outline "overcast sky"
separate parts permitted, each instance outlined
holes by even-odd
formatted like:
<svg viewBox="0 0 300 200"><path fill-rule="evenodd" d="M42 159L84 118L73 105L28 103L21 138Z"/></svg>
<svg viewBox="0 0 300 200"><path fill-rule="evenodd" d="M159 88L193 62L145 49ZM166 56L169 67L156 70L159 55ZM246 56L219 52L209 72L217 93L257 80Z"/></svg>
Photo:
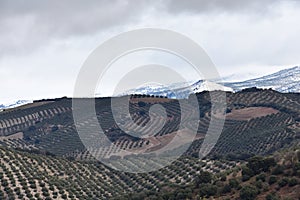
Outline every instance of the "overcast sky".
<svg viewBox="0 0 300 200"><path fill-rule="evenodd" d="M85 1L74 0L70 1L52 0L47 1L31 0L18 0L14 1L6 0L0 0L0 92L0 103L16 99L35 99L65 96L72 96L74 83L81 66L89 54L104 41L122 32L145 27L170 29L186 35L202 46L214 63L222 76L229 76L236 73L235 79L252 77L273 72L289 67L299 65L300 45L300 5L299 1L253 0L249 1L233 0L191 0L187 1L177 0L146 1L140 0L101 1L97 0ZM136 59L142 61L148 61L150 57L145 55Z"/></svg>

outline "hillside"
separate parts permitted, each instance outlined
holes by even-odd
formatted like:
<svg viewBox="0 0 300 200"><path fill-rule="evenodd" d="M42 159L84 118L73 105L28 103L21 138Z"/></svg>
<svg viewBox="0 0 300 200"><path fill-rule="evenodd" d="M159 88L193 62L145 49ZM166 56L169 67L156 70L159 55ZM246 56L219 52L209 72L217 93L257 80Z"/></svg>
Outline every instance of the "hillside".
<svg viewBox="0 0 300 200"><path fill-rule="evenodd" d="M217 144L213 150L212 154L230 155L231 153L240 154L265 154L273 152L299 138L299 125L300 109L299 94L283 94L270 90L248 89L237 93L227 93L227 111L225 124L220 138ZM60 156L69 156L79 158L86 156L86 151L79 138L73 121L71 99L65 98L60 99L46 100L36 102L30 105L11 110L0 113L0 141L1 145L15 148L37 150ZM96 99L96 108L98 120L106 134L114 143L124 149L142 149L146 150L150 148L161 144L162 140L166 140L178 130L180 122L180 108L177 100L172 100L163 98L149 97L145 98L141 95L136 95L131 97L130 109L131 115L138 124L146 124L149 119L148 111L151 105L158 103L167 108L169 119L162 129L150 138L144 138L140 139L127 134L122 131L114 121L110 107L111 98L104 98ZM204 92L197 95L200 106L200 120L196 122L188 116L183 116L183 127L186 133L190 128L192 123L199 123L196 139L187 153L189 155L197 154L202 142L208 128L210 117L217 117L211 115L210 93ZM155 123L160 124L160 118L155 118ZM130 129L124 123L124 127ZM143 105L138 103L144 101ZM84 121L89 122L88 118ZM154 139L159 137L161 140ZM110 150L107 149L108 155ZM145 99L152 99L151 101Z"/></svg>
<svg viewBox="0 0 300 200"><path fill-rule="evenodd" d="M0 199L13 199L17 198L32 199L104 199L120 196L124 196L128 192L157 191L164 185L185 185L192 182L195 175L199 173L200 169L203 168L208 171L223 171L236 166L237 162L231 161L225 161L221 163L217 161L201 160L190 157L181 158L170 165L158 171L140 174L126 173L113 170L104 165L99 162L93 161L86 162L80 161L72 161L58 157L49 156L13 150L1 147L0 150L0 175L1 179L0 192Z"/></svg>
<svg viewBox="0 0 300 200"><path fill-rule="evenodd" d="M254 88L249 88L236 93L227 92L227 105L225 125L217 143L208 156L203 160L198 159L199 151L208 128L210 118L218 118L219 113L211 108L210 96L208 92L197 93L197 97L200 108L200 120L196 121L189 115L181 116L178 100L144 95L131 95L130 100L130 115L137 124L144 125L150 120L149 111L150 107L155 104L160 104L165 107L168 119L161 130L149 137L139 138L126 134L114 121L110 107L112 98L99 98L95 100L97 119L108 137L118 148L127 150L132 153L123 157L127 159L114 160L114 164L138 170L141 165L153 165L152 161L129 162L135 158L135 152L150 152L160 148L174 137L176 131L182 129L182 138L192 130L192 123L199 123L196 138L186 152L177 160L158 171L138 174L121 172L112 169L94 159L85 148L80 139L73 121L72 108L72 99L67 98L40 100L27 105L4 111L0 113L0 164L1 188L0 199L6 198L45 199L96 199L125 198L124 195L130 193L142 195L149 194L157 195L161 192L173 195L174 191L191 191L192 196L200 190L193 186L199 175L204 171L211 173L214 178L219 179L226 173L228 178L232 176L232 172L236 171L236 176L240 179L241 167L247 164L254 155L268 156L293 146L299 147L300 131L300 95L296 93L281 93L271 90L265 90ZM105 146L99 150L103 157L113 157L116 150ZM232 193L223 195L224 197L239 198L240 189L232 189ZM250 180L246 180L240 185L252 185L253 177L259 174L251 174ZM176 147L165 152L171 155L183 146ZM159 125L162 119L158 117L154 117L154 125ZM89 124L91 119L87 117L83 122ZM129 125L124 121L123 127L130 129ZM260 191L262 198L269 193ZM285 187L281 192L287 192L289 187ZM222 193L218 192L210 196L218 196ZM286 175L279 175L278 179L282 179ZM274 190L273 186L269 186L269 191ZM178 127L182 118L182 127ZM219 95L219 91L215 91L215 95ZM192 112L194 107L189 108Z"/></svg>
<svg viewBox="0 0 300 200"><path fill-rule="evenodd" d="M183 186L164 187L158 192L149 192L133 193L117 199L144 199L148 200L153 199L157 200L164 199L222 199L259 200L300 199L300 150L298 146L275 154L268 157L254 157L248 160L248 162L242 165L238 166L219 174L214 174L203 171L196 175L195 180L190 184Z"/></svg>
<svg viewBox="0 0 300 200"><path fill-rule="evenodd" d="M181 158L169 166L155 172L136 174L115 171L98 162L92 162L72 161L62 158L18 151L1 147L0 152L1 157L0 162L0 175L1 179L0 192L0 199L112 199L198 199L202 197L221 199L298 199L300 196L299 190L300 184L300 162L299 146L294 148L278 152L268 157L256 157L249 159L245 162L239 162L223 160L201 160L190 157L185 157Z"/></svg>

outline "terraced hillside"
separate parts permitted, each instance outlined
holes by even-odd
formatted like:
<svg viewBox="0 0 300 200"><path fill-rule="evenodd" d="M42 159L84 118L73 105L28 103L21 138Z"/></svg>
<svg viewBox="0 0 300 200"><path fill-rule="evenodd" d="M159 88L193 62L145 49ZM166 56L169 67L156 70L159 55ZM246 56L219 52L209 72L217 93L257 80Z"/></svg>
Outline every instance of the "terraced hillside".
<svg viewBox="0 0 300 200"><path fill-rule="evenodd" d="M255 154L266 154L271 153L291 143L299 138L300 102L299 94L284 94L269 90L263 90L252 88L236 93L227 93L227 100L226 121L220 138L211 153L212 156L228 156L232 154L244 156ZM152 105L159 104L165 108L167 113L167 120L161 130L150 130L153 135L141 138L126 134L123 130L137 134L138 130L131 127L125 119L120 125L115 122L111 109L111 98L96 99L96 112L98 121L105 133L117 148L105 147L101 151L104 156L109 156L119 149L125 149L135 151L151 151L170 141L178 129L181 122L183 132L182 137L186 136L192 128L198 125L197 137L185 155L197 157L202 143L209 126L209 122L212 117L218 120L219 113L211 113L210 95L207 91L197 94L200 110L200 120L196 121L189 116L181 116L180 107L178 101L159 97L152 97L144 95L135 95L130 98L130 115L122 118L131 117L137 125L145 126L150 121L149 110ZM9 147L34 151L78 159L88 158L89 154L80 140L73 121L71 99L62 98L57 99L37 101L32 104L15 109L5 111L0 113L0 145ZM162 120L160 116L153 116L153 127L160 126ZM82 119L82 124L91 124L91 118ZM191 113L196 108L190 107Z"/></svg>
<svg viewBox="0 0 300 200"><path fill-rule="evenodd" d="M201 160L190 157L182 158L173 163L173 164L155 172L139 174L126 173L113 170L98 162L92 162L70 161L66 159L50 156L28 153L0 147L0 199L95 199L106 199L125 195L126 193L148 191L158 191L162 185L186 185L192 183L196 175L199 174L201 169L211 172L223 172L240 164L233 161L226 161L222 162L218 161Z"/></svg>
<svg viewBox="0 0 300 200"><path fill-rule="evenodd" d="M223 131L218 141L211 154L224 156L225 155L230 157L235 156L248 157L252 155L262 155L271 153L285 146L289 146L294 141L299 139L300 102L300 94L284 94L271 90L262 90L254 88L250 88L237 93L227 93L227 107L226 119ZM190 150L195 153L196 153L200 146L202 141L200 140L194 142ZM209 93L201 93L200 96L205 99L209 99ZM207 127L207 123L201 123L200 119L200 128Z"/></svg>
<svg viewBox="0 0 300 200"><path fill-rule="evenodd" d="M29 153L1 147L0 150L0 199L121 199L197 199L201 198L234 199L253 199L257 197L260 199L277 199L285 197L291 199L298 199L300 196L299 190L300 184L300 162L299 146L276 153L270 157L254 157L245 162L239 162L223 160L201 160L191 157L182 157L170 165L154 172L137 174L115 171L98 162L92 161L88 162L78 161L72 161L57 157ZM246 194L245 198L242 196Z"/></svg>
<svg viewBox="0 0 300 200"><path fill-rule="evenodd" d="M103 157L111 157L121 149L127 150L133 154L124 155L129 161L131 169L137 169L143 165L152 165L151 161L130 162L136 152L151 152L170 142L178 130L183 143L196 125L198 125L197 134L188 150L185 154L171 164L157 171L146 173L135 174L116 171L94 159L82 143L76 130L73 119L71 99L66 98L42 100L20 107L0 112L0 174L1 180L0 191L0 199L107 199L119 197L123 199L125 194L132 193L155 194L163 190L173 191L174 187L180 191L185 187L184 191L193 190L190 186L197 182L197 178L205 171L213 174L214 181L220 180L242 172L240 166L244 166L248 159L254 155L268 155L294 145L299 146L300 132L300 95L294 93L284 94L269 90L263 90L252 88L236 93L227 93L227 109L225 113L212 109L209 92L204 92L197 94L199 105L199 120L195 120L191 115L181 115L178 100L142 95L134 95L130 97L129 116L123 116L120 124L116 124L111 108L111 98L95 99L95 107L98 121L108 138L115 144L114 148L104 146L99 149ZM138 138L131 134L126 134L124 130L138 134L140 130L132 128L125 119L129 117L137 124L143 127L151 120L149 112L151 105L160 104L166 109L167 119L160 130L151 129L153 134ZM197 158L211 119L219 120L221 115L226 115L225 123L219 140L208 156L203 161ZM159 126L163 123L161 116L152 116L153 127ZM90 124L94 122L92 118L87 117L82 120L80 125ZM176 151L182 146L176 146L168 150L169 155ZM195 107L187 104L189 110L195 113ZM233 189L234 193L232 197L238 198L237 189ZM126 165L116 159L114 165ZM214 95L222 95L216 91Z"/></svg>
<svg viewBox="0 0 300 200"><path fill-rule="evenodd" d="M191 200L198 199L218 199L225 200L229 199L242 200L272 200L287 199L296 200L300 198L300 155L299 146L283 150L267 157L262 157L256 156L251 158L245 163L227 171L220 176L207 172L202 172L197 175L193 183L186 185L167 187L162 187L160 191L154 192L148 192L132 193L115 199L143 199L147 200L182 199L187 199Z"/></svg>

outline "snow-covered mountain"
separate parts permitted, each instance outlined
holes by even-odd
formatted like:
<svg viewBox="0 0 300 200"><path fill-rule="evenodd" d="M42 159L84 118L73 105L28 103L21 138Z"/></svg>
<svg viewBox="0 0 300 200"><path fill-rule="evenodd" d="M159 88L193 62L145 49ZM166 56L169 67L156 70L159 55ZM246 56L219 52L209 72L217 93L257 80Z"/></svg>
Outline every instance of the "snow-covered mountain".
<svg viewBox="0 0 300 200"><path fill-rule="evenodd" d="M233 91L233 89L229 87L224 86L223 84L217 83L210 81L203 81L201 80L195 83L190 86L193 90L194 93L198 93L204 91L212 91L216 90L227 91Z"/></svg>
<svg viewBox="0 0 300 200"><path fill-rule="evenodd" d="M275 73L257 78L236 82L228 82L212 81L202 80L196 81L192 81L185 83L174 83L166 86L152 85L148 85L127 91L121 94L117 95L118 96L133 94L142 94L160 96L165 96L169 98L177 98L179 99L186 98L192 93L198 93L204 91L220 90L227 91L231 91L236 92L246 88L254 87L267 89L271 88L274 90L285 93L290 92L295 92L300 93L300 67L296 65L296 67L285 69ZM0 111L4 109L17 107L25 104L32 103L32 100L19 100L17 101L0 104Z"/></svg>
<svg viewBox="0 0 300 200"><path fill-rule="evenodd" d="M232 82L222 83L226 86L231 88L235 91L238 91L247 88L254 87L266 89L271 88L274 90L285 93L290 92L300 92L300 67L298 66L291 68L282 70L278 72L258 78L248 80L239 82Z"/></svg>
<svg viewBox="0 0 300 200"><path fill-rule="evenodd" d="M0 104L0 110L11 108L17 107L23 105L30 103L32 103L32 100L16 100L18 101L9 102L2 104Z"/></svg>
<svg viewBox="0 0 300 200"><path fill-rule="evenodd" d="M234 91L229 87L224 86L221 84L209 81L200 80L196 82L184 83L176 83L165 86L153 86L149 85L128 91L120 95L135 94L142 94L160 96L165 96L169 98L177 98L179 99L186 98L192 93L198 93L206 90L207 91L219 90L228 91Z"/></svg>
<svg viewBox="0 0 300 200"><path fill-rule="evenodd" d="M200 80L195 82L185 83L177 83L171 84L167 86L153 86L149 85L128 91L121 95L130 94L141 94L161 96L166 96L170 98L187 98L189 94L194 93L198 93L206 90L209 91L216 90L231 91L235 92L247 88L254 87L266 89L272 88L273 89L280 92L300 92L300 66L287 69L265 76L259 78L251 79L245 81L235 82L217 82Z"/></svg>

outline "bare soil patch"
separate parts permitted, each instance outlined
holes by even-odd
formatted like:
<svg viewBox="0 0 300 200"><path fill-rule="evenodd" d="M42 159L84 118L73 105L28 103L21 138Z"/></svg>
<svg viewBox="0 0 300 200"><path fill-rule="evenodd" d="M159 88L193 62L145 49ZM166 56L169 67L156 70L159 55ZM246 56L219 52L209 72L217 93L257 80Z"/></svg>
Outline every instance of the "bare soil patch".
<svg viewBox="0 0 300 200"><path fill-rule="evenodd" d="M131 97L130 102L135 103L141 102L148 103L163 103L168 102L175 101L174 99L162 98L153 98L145 97L143 98L132 98Z"/></svg>
<svg viewBox="0 0 300 200"><path fill-rule="evenodd" d="M232 110L231 113L226 114L226 119L237 120L250 120L250 119L264 116L278 113L279 111L275 109L267 107L247 107L249 108L238 109Z"/></svg>
<svg viewBox="0 0 300 200"><path fill-rule="evenodd" d="M7 139L23 139L23 132L19 132L8 136L1 136L0 139L1 141Z"/></svg>

